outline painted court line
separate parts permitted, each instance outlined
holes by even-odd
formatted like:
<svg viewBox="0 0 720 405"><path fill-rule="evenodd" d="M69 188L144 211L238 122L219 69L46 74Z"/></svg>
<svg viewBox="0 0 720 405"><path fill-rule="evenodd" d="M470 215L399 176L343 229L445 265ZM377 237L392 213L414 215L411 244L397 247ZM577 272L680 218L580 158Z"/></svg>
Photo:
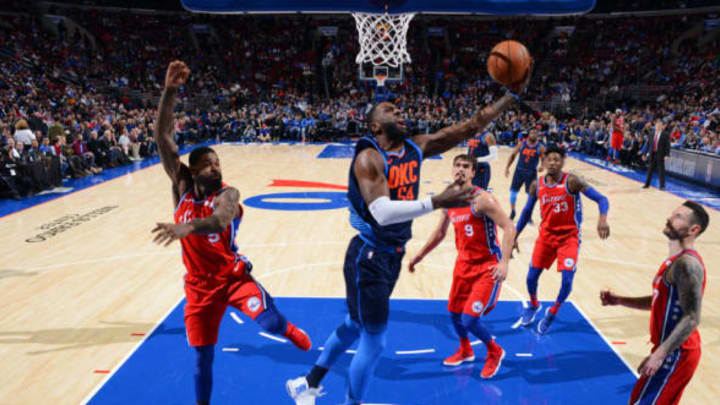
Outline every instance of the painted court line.
<svg viewBox="0 0 720 405"><path fill-rule="evenodd" d="M258 332L259 335L269 339L277 341L282 343L286 343L288 341L285 339L281 338L268 334L264 332Z"/></svg>
<svg viewBox="0 0 720 405"><path fill-rule="evenodd" d="M573 302L569 300L587 322L591 325L594 330L621 360L631 372L635 377L639 377L639 375L634 368L630 366L630 365L611 343L602 333L580 307Z"/></svg>
<svg viewBox="0 0 720 405"><path fill-rule="evenodd" d="M239 324L244 324L244 322L235 312L231 312L230 315L233 320Z"/></svg>
<svg viewBox="0 0 720 405"><path fill-rule="evenodd" d="M532 353L515 353L516 357L531 357L533 356Z"/></svg>
<svg viewBox="0 0 720 405"><path fill-rule="evenodd" d="M94 396L120 368L144 343L154 332L180 303L184 299L184 295L166 311L166 312L143 339L136 343L133 349L127 353L127 355L111 370L81 402L83 404L87 404Z"/></svg>
<svg viewBox="0 0 720 405"><path fill-rule="evenodd" d="M398 355L408 355L417 354L434 353L436 349L422 349L418 350L401 350L394 352Z"/></svg>
<svg viewBox="0 0 720 405"><path fill-rule="evenodd" d="M358 353L356 352L358 351L349 349L345 351L347 352L345 353L353 354Z"/></svg>
<svg viewBox="0 0 720 405"><path fill-rule="evenodd" d="M238 352L240 348L226 347L221 349L223 350L221 351L226 352Z"/></svg>

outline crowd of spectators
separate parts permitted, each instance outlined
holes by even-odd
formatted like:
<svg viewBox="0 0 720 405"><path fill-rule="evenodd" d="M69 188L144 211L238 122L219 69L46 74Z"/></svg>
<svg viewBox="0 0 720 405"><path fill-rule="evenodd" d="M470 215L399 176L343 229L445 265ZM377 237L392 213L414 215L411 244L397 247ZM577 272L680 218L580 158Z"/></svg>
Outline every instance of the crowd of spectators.
<svg viewBox="0 0 720 405"><path fill-rule="evenodd" d="M359 47L351 18L295 16L199 16L187 14L124 14L105 11L58 8L51 13L66 16L83 27L70 33L65 23L55 31L44 28L38 15L0 15L0 196L18 198L61 185L63 178L79 178L158 154L153 139L155 105L169 60L186 60L194 73L182 92L176 119L176 139L179 144L213 141L265 142L282 140L331 141L356 137L364 132L364 115L375 98L372 84L358 81L354 57ZM642 168L654 118L662 118L671 129L672 146L719 154L720 93L713 84L720 72L720 55L717 39L700 49L689 40L672 53L672 41L704 16L668 16L641 18L567 18L560 20L501 20L467 19L461 24L447 18L423 17L412 23L407 43L413 58L402 81L390 85L385 96L401 106L411 132L428 133L469 117L478 107L494 100L504 90L488 78L483 62L493 44L509 37L527 44L536 60L536 70L527 100L542 111L549 101L576 102L574 109L531 114L525 110L509 110L489 128L503 144L513 144L532 128L539 128L546 142L560 142L573 151L605 158L612 110L622 108L627 128L621 158L622 164ZM661 91L650 100L607 99L605 105L597 105L598 95L623 94L618 90L629 85L661 86ZM321 26L337 26L336 35L319 35ZM571 35L556 31L557 26L575 26ZM440 35L427 35L429 29L441 27Z"/></svg>

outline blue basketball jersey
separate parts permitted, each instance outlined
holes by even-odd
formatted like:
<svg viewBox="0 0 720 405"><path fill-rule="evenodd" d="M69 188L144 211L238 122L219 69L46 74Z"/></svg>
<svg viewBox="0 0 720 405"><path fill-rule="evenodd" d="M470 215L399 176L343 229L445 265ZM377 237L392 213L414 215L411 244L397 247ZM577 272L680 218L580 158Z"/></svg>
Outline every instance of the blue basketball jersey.
<svg viewBox="0 0 720 405"><path fill-rule="evenodd" d="M403 150L399 153L390 153L385 151L372 139L365 137L358 140L350 167L348 186L348 199L350 203L350 225L359 231L361 238L373 246L391 248L402 247L411 237L411 221L384 226L380 226L372 216L361 194L353 169L356 157L363 150L367 148L375 148L381 155L385 161L384 174L387 179L391 200L416 200L418 195L420 180L420 170L423 157L421 149L410 139L405 139Z"/></svg>
<svg viewBox="0 0 720 405"><path fill-rule="evenodd" d="M539 142L534 146L529 146L527 141L523 141L519 154L519 158L516 170L533 171L537 169L539 163L541 143Z"/></svg>
<svg viewBox="0 0 720 405"><path fill-rule="evenodd" d="M474 158L483 157L489 155L489 148L485 140L485 136L488 132L483 132L483 133L468 140L468 154ZM479 164L489 165L485 161Z"/></svg>

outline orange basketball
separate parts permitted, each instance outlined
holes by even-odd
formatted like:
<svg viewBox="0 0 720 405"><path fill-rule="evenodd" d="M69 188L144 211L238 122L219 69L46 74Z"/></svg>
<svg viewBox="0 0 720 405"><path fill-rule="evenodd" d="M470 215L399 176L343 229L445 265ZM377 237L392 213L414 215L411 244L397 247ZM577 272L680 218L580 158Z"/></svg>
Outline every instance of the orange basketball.
<svg viewBox="0 0 720 405"><path fill-rule="evenodd" d="M507 40L497 44L490 52L487 62L488 71L492 78L499 83L506 86L510 86L520 83L524 80L532 62L532 58L527 49L523 44L513 40Z"/></svg>

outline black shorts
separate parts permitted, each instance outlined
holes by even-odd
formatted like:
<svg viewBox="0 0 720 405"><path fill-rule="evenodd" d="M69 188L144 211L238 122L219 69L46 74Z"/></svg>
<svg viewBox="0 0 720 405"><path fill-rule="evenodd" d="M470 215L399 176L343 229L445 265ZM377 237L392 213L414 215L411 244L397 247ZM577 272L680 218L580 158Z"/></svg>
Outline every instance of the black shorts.
<svg viewBox="0 0 720 405"><path fill-rule="evenodd" d="M375 248L367 243L358 235L352 239L347 249L344 267L344 273L346 288L346 301L350 317L364 327L378 327L387 324L389 313L389 300L400 273L402 259L405 253L403 248L387 249Z"/></svg>
<svg viewBox="0 0 720 405"><path fill-rule="evenodd" d="M489 183L491 175L491 169L489 165L483 163L479 163L476 167L475 175L472 181L472 184L485 190L488 190Z"/></svg>
<svg viewBox="0 0 720 405"><path fill-rule="evenodd" d="M537 171L535 170L529 171L521 169L516 169L513 176L511 186L511 190L518 191L524 183L526 193L528 192L531 183L536 179L537 175Z"/></svg>

